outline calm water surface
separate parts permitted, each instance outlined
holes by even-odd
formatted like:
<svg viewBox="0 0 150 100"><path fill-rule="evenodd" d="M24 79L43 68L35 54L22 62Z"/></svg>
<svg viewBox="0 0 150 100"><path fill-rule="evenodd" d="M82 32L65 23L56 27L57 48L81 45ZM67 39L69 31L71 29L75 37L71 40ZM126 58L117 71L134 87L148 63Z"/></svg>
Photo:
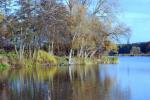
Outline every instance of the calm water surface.
<svg viewBox="0 0 150 100"><path fill-rule="evenodd" d="M150 57L120 57L120 61L119 64L113 64L94 66L81 66L59 67L45 68L33 69L26 69L8 70L1 72L0 73L0 100L149 100L150 98Z"/></svg>

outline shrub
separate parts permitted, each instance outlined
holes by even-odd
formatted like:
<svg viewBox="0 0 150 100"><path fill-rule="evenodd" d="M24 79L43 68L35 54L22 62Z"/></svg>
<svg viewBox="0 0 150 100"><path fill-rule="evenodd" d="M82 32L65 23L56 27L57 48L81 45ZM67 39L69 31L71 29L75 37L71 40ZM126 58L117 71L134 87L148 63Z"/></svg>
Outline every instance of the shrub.
<svg viewBox="0 0 150 100"><path fill-rule="evenodd" d="M44 51L40 50L39 49L37 56L36 63L39 64L45 64L56 65L57 64L57 60L56 60L55 56L52 55Z"/></svg>

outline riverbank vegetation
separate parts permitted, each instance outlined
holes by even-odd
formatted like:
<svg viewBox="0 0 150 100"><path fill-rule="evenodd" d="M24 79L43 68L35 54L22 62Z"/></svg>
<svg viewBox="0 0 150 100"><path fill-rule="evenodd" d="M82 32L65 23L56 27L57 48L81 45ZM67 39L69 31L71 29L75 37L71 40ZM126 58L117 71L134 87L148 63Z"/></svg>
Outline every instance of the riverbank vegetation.
<svg viewBox="0 0 150 100"><path fill-rule="evenodd" d="M114 0L113 2L108 0L94 0L96 1L90 0L1 0L0 3L0 45L1 51L5 51L0 54L0 58L5 57L9 60L5 63L11 65L28 66L49 65L47 66L53 65L86 64L96 63L100 60L101 64L103 62L107 63L112 62L117 62L116 58L104 57L102 56L107 56L110 51L117 52L117 47L114 42L119 39L119 36L126 36L130 33L130 29L125 25L119 22L116 17L117 11L117 6L118 2ZM0 60L2 63L2 58ZM4 62L1 64L5 64ZM106 60L108 61L101 61Z"/></svg>

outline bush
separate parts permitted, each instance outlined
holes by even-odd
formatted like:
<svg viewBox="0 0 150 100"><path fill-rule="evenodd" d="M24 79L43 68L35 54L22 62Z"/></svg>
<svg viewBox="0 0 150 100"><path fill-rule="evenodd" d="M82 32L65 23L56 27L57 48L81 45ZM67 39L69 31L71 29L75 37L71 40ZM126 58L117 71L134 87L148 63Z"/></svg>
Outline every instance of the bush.
<svg viewBox="0 0 150 100"><path fill-rule="evenodd" d="M111 61L110 62L114 64L118 63L119 61L120 60L116 57L111 57L110 59Z"/></svg>
<svg viewBox="0 0 150 100"><path fill-rule="evenodd" d="M48 53L44 51L40 50L39 49L37 56L36 63L39 64L44 64L57 65L57 61L55 57L56 56L51 55Z"/></svg>

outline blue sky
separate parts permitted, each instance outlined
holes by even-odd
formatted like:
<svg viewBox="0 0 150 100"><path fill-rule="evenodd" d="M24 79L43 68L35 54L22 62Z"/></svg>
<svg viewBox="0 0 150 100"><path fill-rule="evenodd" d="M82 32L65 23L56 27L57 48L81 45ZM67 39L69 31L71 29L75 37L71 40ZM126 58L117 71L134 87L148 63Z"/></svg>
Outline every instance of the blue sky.
<svg viewBox="0 0 150 100"><path fill-rule="evenodd" d="M119 17L121 21L125 23L131 28L132 32L132 36L130 42L141 42L150 41L150 0L121 0L119 1L121 10L120 17Z"/></svg>

